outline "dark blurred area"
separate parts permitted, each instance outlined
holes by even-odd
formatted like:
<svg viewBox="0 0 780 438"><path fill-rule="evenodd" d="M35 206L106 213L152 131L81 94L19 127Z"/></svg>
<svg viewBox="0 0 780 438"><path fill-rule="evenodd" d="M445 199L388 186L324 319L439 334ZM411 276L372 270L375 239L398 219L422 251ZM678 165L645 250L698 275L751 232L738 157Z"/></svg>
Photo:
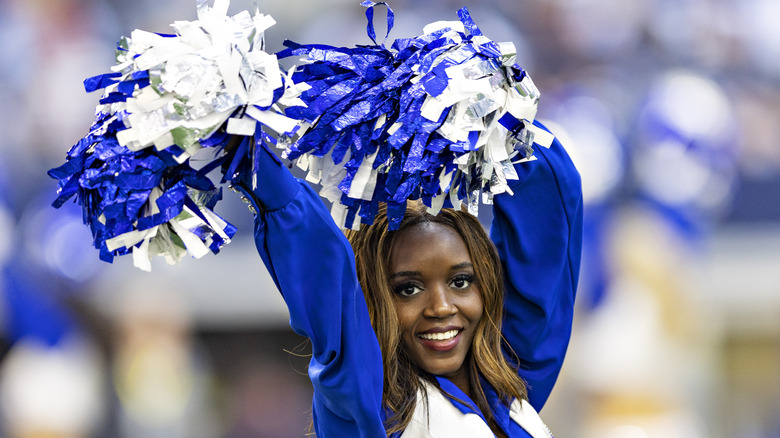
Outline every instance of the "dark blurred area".
<svg viewBox="0 0 780 438"><path fill-rule="evenodd" d="M515 42L519 60L542 92L538 116L563 141L582 174L585 197L585 245L575 333L558 386L541 414L556 436L591 438L767 438L780 436L780 104L780 3L775 0L554 0L422 1L390 1L397 17L389 39L418 35L427 22L457 19L456 10L465 5L485 34L494 40ZM134 268L130 260L101 263L77 204L52 209L57 184L45 172L61 164L69 147L87 133L99 95L84 92L82 80L110 70L117 40L137 28L167 34L173 21L196 19L196 0L0 0L0 288L0 436L12 438L49 437L271 438L307 436L311 407L306 340L289 330L285 307L253 246L251 213L227 190L218 213L239 228L238 236L219 254L170 266L157 260L150 274ZM278 21L266 34L268 52L280 51L283 40L338 45L369 44L363 7L356 1L263 0L258 8ZM232 0L230 13L255 9L255 2ZM479 217L488 227L491 215L487 206Z"/></svg>

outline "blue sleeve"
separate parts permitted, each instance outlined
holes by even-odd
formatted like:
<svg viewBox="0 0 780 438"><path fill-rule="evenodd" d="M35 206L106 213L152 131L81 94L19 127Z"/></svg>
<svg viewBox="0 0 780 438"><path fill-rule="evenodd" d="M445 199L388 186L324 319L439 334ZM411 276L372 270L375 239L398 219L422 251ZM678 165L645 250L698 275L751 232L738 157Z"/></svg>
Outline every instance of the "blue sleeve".
<svg viewBox="0 0 780 438"><path fill-rule="evenodd" d="M314 389L313 412L316 437L325 438L334 436L373 437L385 436L381 412L383 381L381 352L369 318L364 296L356 277L354 256L350 245L331 217L318 195L304 182L297 179L267 151L259 170L257 188L252 192L246 187L240 187L257 209L255 224L255 238L257 249L288 306L291 326L296 333L310 337L313 355L309 367L309 373Z"/></svg>
<svg viewBox="0 0 780 438"><path fill-rule="evenodd" d="M528 386L530 404L538 411L542 408L551 392L560 371L570 338L582 247L582 222L583 206L580 176L566 152L556 138L550 148L534 146L536 160L517 164L518 181L512 181L510 186L514 194L498 194L494 200L494 216L490 234L497 247L504 269L506 294L503 334L520 360L520 374Z"/></svg>

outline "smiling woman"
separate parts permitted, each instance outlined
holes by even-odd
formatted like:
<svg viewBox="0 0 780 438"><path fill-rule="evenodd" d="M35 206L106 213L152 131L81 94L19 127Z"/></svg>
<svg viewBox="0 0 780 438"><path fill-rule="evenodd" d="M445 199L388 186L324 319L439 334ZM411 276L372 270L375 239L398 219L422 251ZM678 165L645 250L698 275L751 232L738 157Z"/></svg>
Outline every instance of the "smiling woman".
<svg viewBox="0 0 780 438"><path fill-rule="evenodd" d="M308 183L297 179L267 151L260 150L254 190L247 179L237 185L257 210L255 233L257 248L289 307L291 328L312 340L312 359L308 371L314 387L313 416L316 436L397 437L550 437L549 431L538 416L558 376L569 341L581 247L582 195L579 174L557 139L548 147L534 144L535 159L514 164L518 179L509 183L513 194L496 195L490 236L476 218L464 211L445 208L434 215L420 202L409 201L401 221L394 230L385 206L381 206L372 224L342 233Z"/></svg>
<svg viewBox="0 0 780 438"><path fill-rule="evenodd" d="M382 44L344 48L289 43L279 57L306 56L306 62L292 74L292 80L302 84L300 98L306 105L292 107L284 114L307 122L292 136L277 139L283 156L308 173L306 181L321 184L321 195L333 202L330 213L307 183L294 178L261 140L252 144L252 167L226 172L256 213L255 234L257 249L289 308L291 328L311 340L312 356L308 372L314 388L312 418L317 437L551 437L538 415L558 376L570 337L581 250L582 193L579 175L561 144L535 119L538 90L517 61L512 43L495 43L483 35L465 8L458 11L459 22L437 22L425 27L421 37L397 40L389 50ZM480 199L494 205L490 236L475 217ZM366 0L369 35L376 44L372 1ZM388 8L388 29L394 17Z"/></svg>
<svg viewBox="0 0 780 438"><path fill-rule="evenodd" d="M385 366L395 381L386 381L384 397L390 405L406 406L397 410L393 421L405 426L417 405L409 402L416 399L417 393L424 390L426 381L436 385L434 376L444 376L477 405L489 424L495 423L479 380L481 376L508 398L525 398L525 387L515 371L503 358L501 351L502 276L500 260L494 246L480 223L468 213L446 209L432 216L421 202L410 202L403 221L397 231L388 231L386 210L381 208L374 224L359 231L347 231L356 254L358 276L365 289L373 292L366 296L369 311L382 347ZM376 309L391 302L395 311L382 313ZM376 272L385 272L384 278Z"/></svg>

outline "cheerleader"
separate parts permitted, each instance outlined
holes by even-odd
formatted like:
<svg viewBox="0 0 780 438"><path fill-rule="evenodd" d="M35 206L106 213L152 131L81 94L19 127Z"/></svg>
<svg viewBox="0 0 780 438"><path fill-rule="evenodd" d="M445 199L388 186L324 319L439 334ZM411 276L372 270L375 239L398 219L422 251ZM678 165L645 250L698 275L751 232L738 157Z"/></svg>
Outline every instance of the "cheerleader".
<svg viewBox="0 0 780 438"><path fill-rule="evenodd" d="M446 208L436 215L428 214L425 206L410 201L399 229L390 231L386 211L382 208L372 224L343 234L316 193L269 155L260 160L256 188L252 191L247 183L236 184L255 208L255 241L259 252L289 308L291 328L311 340L312 352L309 374L314 388L313 407L314 431L318 437L344 436L355 437L547 437L551 434L537 415L550 393L558 375L570 337L581 250L582 197L579 175L561 144L556 139L549 148L538 148L536 160L515 165L519 178L510 185L514 193L495 196L493 221L489 236L478 220L466 212Z"/></svg>

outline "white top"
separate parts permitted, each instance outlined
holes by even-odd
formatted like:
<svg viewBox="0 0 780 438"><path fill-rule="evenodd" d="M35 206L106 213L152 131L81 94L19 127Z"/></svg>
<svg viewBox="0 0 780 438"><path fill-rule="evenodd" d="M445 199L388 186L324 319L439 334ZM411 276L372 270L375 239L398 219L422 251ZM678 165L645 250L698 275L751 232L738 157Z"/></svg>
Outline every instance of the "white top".
<svg viewBox="0 0 780 438"><path fill-rule="evenodd" d="M428 382L423 381L424 388L418 392L416 408L411 421L400 438L455 438L459 437L478 438L483 437L494 438L495 436L483 419L479 415L472 413L463 413L446 398L439 389ZM510 419L519 425L534 438L552 438L552 435L535 410L526 400L519 401L515 398L510 407ZM428 403L423 402L427 391Z"/></svg>

